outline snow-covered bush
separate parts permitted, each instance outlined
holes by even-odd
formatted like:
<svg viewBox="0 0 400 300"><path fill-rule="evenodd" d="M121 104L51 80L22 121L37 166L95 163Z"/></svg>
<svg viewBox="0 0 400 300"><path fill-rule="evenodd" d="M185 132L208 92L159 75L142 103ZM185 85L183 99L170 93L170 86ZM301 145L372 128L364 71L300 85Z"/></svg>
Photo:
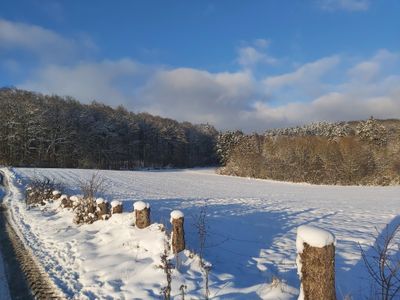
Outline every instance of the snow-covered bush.
<svg viewBox="0 0 400 300"><path fill-rule="evenodd" d="M80 224L85 223L90 224L98 220L97 209L96 201L92 198L87 197L83 197L81 198L77 198L77 201L74 201L74 218L73 220L75 224Z"/></svg>
<svg viewBox="0 0 400 300"><path fill-rule="evenodd" d="M72 208L72 202L68 196L64 194L59 198L59 199L61 203L60 204L61 207L64 208Z"/></svg>

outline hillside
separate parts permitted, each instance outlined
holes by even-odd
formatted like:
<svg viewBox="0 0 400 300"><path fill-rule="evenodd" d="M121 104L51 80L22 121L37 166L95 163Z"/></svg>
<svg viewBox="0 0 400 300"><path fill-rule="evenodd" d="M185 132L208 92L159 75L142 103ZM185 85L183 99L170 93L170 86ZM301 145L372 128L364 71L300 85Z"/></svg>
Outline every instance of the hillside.
<svg viewBox="0 0 400 300"><path fill-rule="evenodd" d="M115 108L96 102L89 104L83 104L70 97L50 96L32 92L10 88L2 88L0 92L0 104L2 116L0 120L0 164L18 166L29 166L120 169L151 167L184 167L203 166L216 164L214 149L217 132L213 127L207 124L196 125L186 122L182 123L169 119L163 118L145 113L136 114L128 111L121 106Z"/></svg>

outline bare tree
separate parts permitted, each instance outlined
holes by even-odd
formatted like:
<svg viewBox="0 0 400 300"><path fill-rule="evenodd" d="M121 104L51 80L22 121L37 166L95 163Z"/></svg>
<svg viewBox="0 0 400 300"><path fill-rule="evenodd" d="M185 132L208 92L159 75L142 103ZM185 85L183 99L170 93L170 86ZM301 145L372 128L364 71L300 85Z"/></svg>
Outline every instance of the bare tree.
<svg viewBox="0 0 400 300"><path fill-rule="evenodd" d="M370 275L378 286L379 296L380 299L385 300L398 299L400 296L400 246L399 242L400 234L400 222L394 226L387 225L385 229L376 239L374 246L373 245L367 253L360 245L362 257L365 264Z"/></svg>

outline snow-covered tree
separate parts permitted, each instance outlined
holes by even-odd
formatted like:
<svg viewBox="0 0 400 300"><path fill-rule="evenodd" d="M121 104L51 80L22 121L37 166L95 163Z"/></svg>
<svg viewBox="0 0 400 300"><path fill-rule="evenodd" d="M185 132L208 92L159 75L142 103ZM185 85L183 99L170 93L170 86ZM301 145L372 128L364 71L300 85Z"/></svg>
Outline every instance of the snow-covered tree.
<svg viewBox="0 0 400 300"><path fill-rule="evenodd" d="M356 134L362 139L377 145L385 145L387 142L387 132L386 128L371 116L368 120L360 122L356 129Z"/></svg>

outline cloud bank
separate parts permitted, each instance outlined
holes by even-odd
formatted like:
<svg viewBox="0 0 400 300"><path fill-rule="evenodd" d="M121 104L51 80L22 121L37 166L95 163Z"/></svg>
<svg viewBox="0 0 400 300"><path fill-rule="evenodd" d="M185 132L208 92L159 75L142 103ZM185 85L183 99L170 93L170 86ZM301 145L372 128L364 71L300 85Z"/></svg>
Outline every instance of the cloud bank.
<svg viewBox="0 0 400 300"><path fill-rule="evenodd" d="M319 5L321 9L331 11L339 10L352 11L367 11L370 5L370 0L318 0L318 5Z"/></svg>
<svg viewBox="0 0 400 300"><path fill-rule="evenodd" d="M96 100L115 106L122 104L136 112L143 111L183 121L214 124L218 129L242 129L246 131L262 131L267 128L298 125L313 121L330 121L362 119L372 115L377 118L400 118L400 54L386 49L378 49L371 57L357 58L336 54L313 61L300 63L274 57L269 54L270 41L266 39L259 39L243 45L237 50L236 71L211 72L194 68L153 65L143 64L131 58L88 60L80 56L81 50L89 49L86 43L74 38L66 38L50 30L37 26L0 20L0 51L6 54L3 63L10 59L18 60L10 54L13 50L24 51L36 57L42 62L28 73L26 77L17 86L23 88L51 94L70 95L84 102ZM273 65L285 63L285 71L272 74L268 72ZM57 54L49 57L44 53L48 47ZM67 58L76 57L72 62Z"/></svg>

